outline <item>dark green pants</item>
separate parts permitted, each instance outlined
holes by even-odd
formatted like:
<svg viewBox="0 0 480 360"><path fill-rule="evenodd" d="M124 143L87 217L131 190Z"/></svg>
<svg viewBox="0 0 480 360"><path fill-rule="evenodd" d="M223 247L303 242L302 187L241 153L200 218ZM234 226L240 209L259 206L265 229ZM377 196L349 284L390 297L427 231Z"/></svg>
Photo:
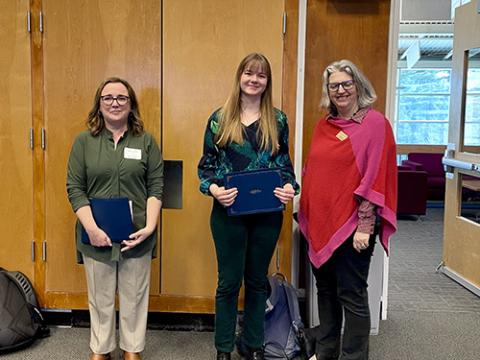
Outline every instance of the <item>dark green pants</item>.
<svg viewBox="0 0 480 360"><path fill-rule="evenodd" d="M244 344L251 348L262 348L264 339L264 318L265 304L268 294L268 285L267 277L269 264L273 254L281 228L283 217L282 212L267 213L232 217L228 216L226 210L215 200L210 222L216 250L218 269L218 283L216 292L215 345L218 352L232 352L234 347L238 297L243 277L245 282L245 298L243 340Z"/></svg>

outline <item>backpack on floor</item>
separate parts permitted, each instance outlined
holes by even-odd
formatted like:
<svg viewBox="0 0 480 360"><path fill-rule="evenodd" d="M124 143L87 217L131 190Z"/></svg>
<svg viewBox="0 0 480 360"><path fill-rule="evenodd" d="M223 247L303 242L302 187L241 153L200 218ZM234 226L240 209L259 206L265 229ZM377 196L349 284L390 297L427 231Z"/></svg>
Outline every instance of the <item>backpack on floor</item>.
<svg viewBox="0 0 480 360"><path fill-rule="evenodd" d="M41 314L33 287L31 283L25 275L20 272L10 272L0 268L0 353L13 351L30 345L35 339L45 337L49 335L49 331Z"/></svg>
<svg viewBox="0 0 480 360"><path fill-rule="evenodd" d="M304 326L300 314L297 291L292 285L288 283L283 275L277 274L269 277L269 281L271 289L271 293L267 301L265 317L265 334L264 349L265 359L285 359L289 360L301 355L304 342Z"/></svg>

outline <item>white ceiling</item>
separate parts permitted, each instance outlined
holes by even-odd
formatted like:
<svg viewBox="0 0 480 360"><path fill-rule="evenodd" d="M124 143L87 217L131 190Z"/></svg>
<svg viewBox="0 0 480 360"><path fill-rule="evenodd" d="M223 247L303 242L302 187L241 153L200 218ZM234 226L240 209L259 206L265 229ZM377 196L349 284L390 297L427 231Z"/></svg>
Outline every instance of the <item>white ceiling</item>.
<svg viewBox="0 0 480 360"><path fill-rule="evenodd" d="M398 53L398 60L402 59L405 52L414 43L418 41L420 49L420 60L425 61L431 60L436 61L441 60L450 61L453 47L453 26L454 22L452 14L454 14L455 8L470 1L471 0L402 0L401 7L401 19L399 32Z"/></svg>

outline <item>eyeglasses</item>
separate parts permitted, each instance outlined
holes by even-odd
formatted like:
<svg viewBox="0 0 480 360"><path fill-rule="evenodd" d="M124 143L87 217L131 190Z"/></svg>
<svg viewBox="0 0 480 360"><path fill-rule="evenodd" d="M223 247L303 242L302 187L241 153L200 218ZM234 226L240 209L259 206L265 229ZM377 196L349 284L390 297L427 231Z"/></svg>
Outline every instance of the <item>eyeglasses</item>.
<svg viewBox="0 0 480 360"><path fill-rule="evenodd" d="M347 81L340 82L334 83L330 83L327 85L329 90L332 91L338 91L340 86L345 90L349 90L353 88L354 84L355 84L353 80L349 80Z"/></svg>
<svg viewBox="0 0 480 360"><path fill-rule="evenodd" d="M104 104L109 106L113 104L114 101L117 101L118 105L122 106L126 104L129 100L129 97L124 95L120 95L116 97L115 97L111 95L104 95L106 96L101 96L101 100Z"/></svg>

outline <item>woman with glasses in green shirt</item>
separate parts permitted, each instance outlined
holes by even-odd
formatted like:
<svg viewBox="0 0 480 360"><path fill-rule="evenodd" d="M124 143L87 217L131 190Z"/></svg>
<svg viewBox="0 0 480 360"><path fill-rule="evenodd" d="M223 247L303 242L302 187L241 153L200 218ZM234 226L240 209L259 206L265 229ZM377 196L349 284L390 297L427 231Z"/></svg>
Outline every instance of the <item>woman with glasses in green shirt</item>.
<svg viewBox="0 0 480 360"><path fill-rule="evenodd" d="M127 360L140 359L140 352L144 350L147 319L151 260L156 252L156 227L162 203L163 181L163 160L157 144L153 136L145 132L134 90L127 81L119 78L109 78L101 83L95 94L94 103L87 120L88 129L78 135L72 147L68 164L67 185L68 198L78 218L76 229L76 242L79 261L85 263L91 324L90 360L108 360L116 347L115 327L115 295L118 288L120 313L119 322L120 346ZM112 242L106 232L97 225L92 213L91 199L129 198L135 231L120 243ZM81 242L83 229L87 233L89 243Z"/></svg>

